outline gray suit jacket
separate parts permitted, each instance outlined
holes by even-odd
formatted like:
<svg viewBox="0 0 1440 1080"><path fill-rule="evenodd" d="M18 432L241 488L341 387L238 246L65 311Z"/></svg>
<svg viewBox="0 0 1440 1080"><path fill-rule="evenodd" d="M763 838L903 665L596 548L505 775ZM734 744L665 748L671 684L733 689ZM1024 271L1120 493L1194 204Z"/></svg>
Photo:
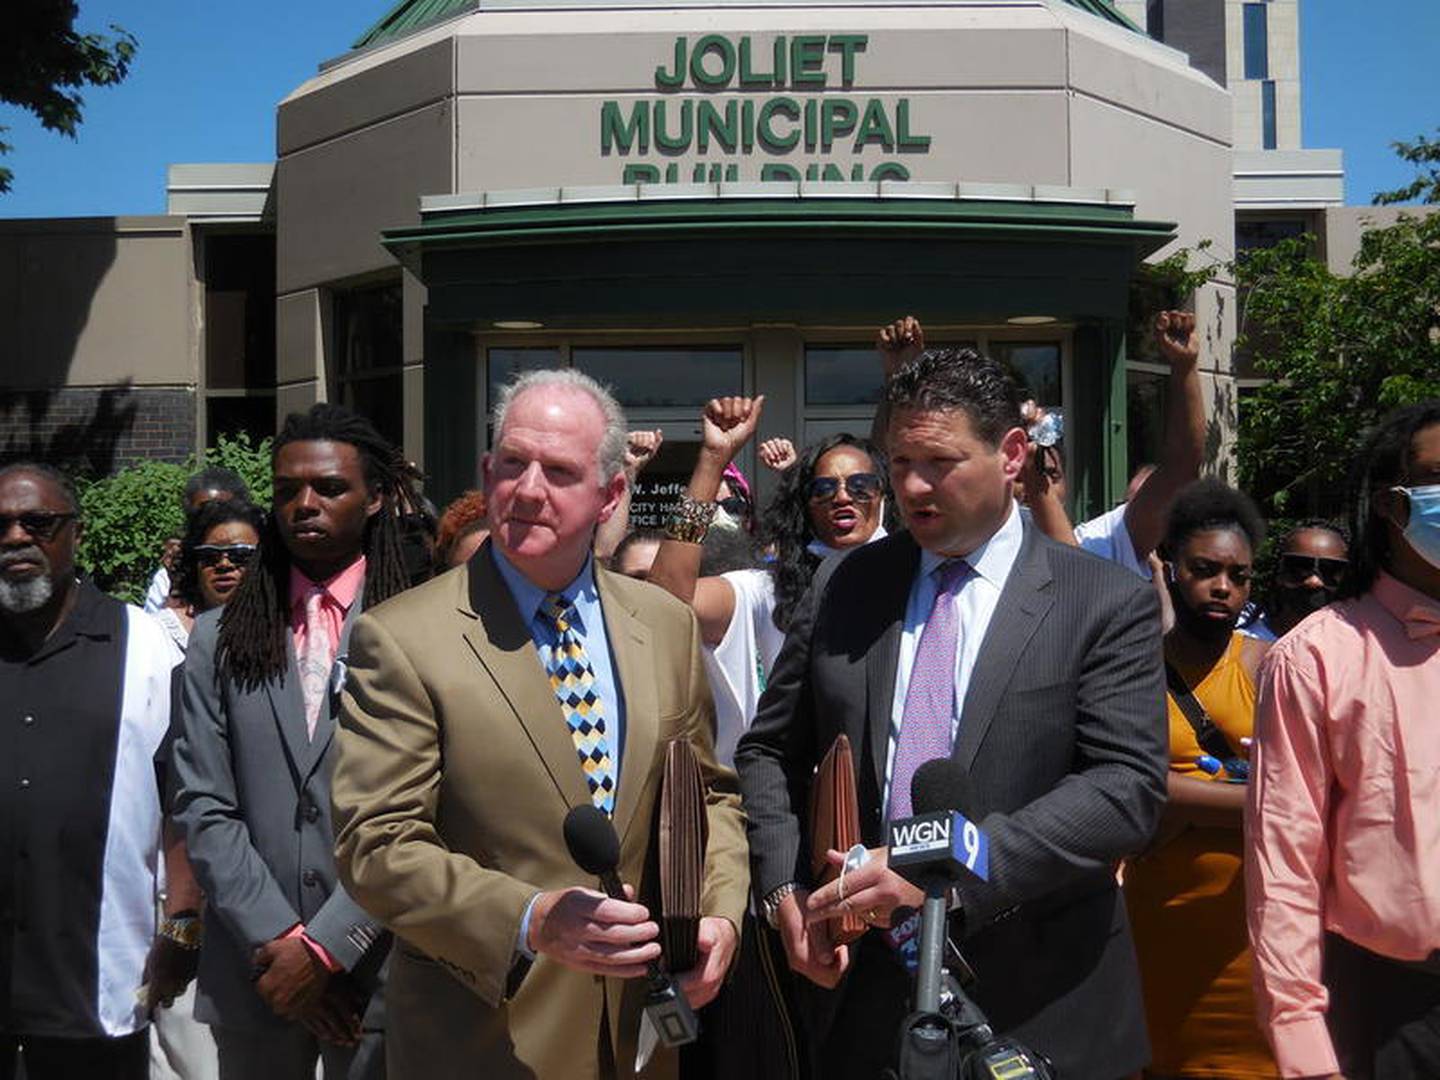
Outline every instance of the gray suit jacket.
<svg viewBox="0 0 1440 1080"><path fill-rule="evenodd" d="M175 796L172 815L185 831L189 857L206 896L205 933L198 978L196 1015L205 1022L240 1028L266 1028L284 1024L263 1002L251 984L252 951L298 923L367 988L373 988L390 939L337 882L330 808L330 779L334 764L334 693L318 720L313 741L308 737L300 682L292 647L287 678L246 693L227 680L217 687L215 663L219 610L198 617L186 655L180 731L174 748ZM351 625L361 605L357 599L350 612L337 656L346 656ZM377 1027L378 994L365 1018L366 1027Z"/></svg>
<svg viewBox="0 0 1440 1080"><path fill-rule="evenodd" d="M1151 587L1116 565L1048 540L1026 521L1022 545L981 647L963 705L953 756L968 767L975 803L964 810L981 823L990 844L990 882L962 884L962 914L951 931L969 939L964 951L980 977L977 998L999 1030L1014 1032L1056 1060L1062 1076L1116 1076L1139 1067L1148 1056L1133 949L1114 879L1114 863L1146 847L1165 801L1168 747L1158 606ZM868 846L884 844L880 808L902 624L920 551L903 532L824 564L795 616L752 727L737 750L757 892L809 878L805 816L813 767L841 731L854 746L863 836Z"/></svg>

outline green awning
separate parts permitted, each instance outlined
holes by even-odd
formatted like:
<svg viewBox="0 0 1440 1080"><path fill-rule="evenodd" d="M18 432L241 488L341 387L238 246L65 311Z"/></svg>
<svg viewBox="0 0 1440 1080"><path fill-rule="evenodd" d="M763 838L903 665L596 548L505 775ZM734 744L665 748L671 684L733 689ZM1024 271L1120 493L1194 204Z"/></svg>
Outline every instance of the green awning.
<svg viewBox="0 0 1440 1080"><path fill-rule="evenodd" d="M872 323L899 310L942 312L957 320L985 320L1040 313L1071 321L1124 318L1130 277L1139 261L1175 239L1174 224L1134 219L1132 206L1109 193L1015 188L1031 194L1006 199L996 184L982 189L992 197L924 197L923 190L957 185L887 184L814 185L801 195L793 185L750 185L728 197L679 185L666 198L661 185L603 189L574 189L425 200L420 225L385 232L382 243L427 285L431 320L472 324L525 318L556 326L735 325L769 321ZM754 195L754 191L790 188L789 197Z"/></svg>

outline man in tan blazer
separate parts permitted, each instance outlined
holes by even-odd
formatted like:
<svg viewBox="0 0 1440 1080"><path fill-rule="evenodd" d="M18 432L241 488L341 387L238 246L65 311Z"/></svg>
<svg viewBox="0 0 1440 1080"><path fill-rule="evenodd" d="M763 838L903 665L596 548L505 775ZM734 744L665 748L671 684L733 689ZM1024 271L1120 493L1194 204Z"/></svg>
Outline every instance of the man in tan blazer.
<svg viewBox="0 0 1440 1080"><path fill-rule="evenodd" d="M366 612L354 626L333 790L340 874L353 898L396 934L388 991L387 1061L396 1077L532 1077L553 1079L632 1076L648 960L659 957L658 928L644 903L606 898L568 855L561 828L569 808L589 802L610 813L621 842L620 876L639 902L656 900L658 857L652 844L665 747L671 739L687 739L698 753L707 785L709 832L698 967L678 979L693 1007L714 997L734 954L748 887L747 851L736 780L713 759L711 697L703 672L698 631L689 610L659 589L598 569L589 553L594 529L613 513L623 491L624 416L608 392L575 371L529 372L503 391L495 415L496 446L483 463L493 534L467 565ZM661 1051L643 1075L673 1075L676 1057Z"/></svg>

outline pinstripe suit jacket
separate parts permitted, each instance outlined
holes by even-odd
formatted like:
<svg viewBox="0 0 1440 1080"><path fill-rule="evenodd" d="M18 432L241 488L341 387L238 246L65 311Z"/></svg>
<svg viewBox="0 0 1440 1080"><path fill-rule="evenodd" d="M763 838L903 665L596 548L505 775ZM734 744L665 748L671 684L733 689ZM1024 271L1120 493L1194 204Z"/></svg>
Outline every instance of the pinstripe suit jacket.
<svg viewBox="0 0 1440 1080"><path fill-rule="evenodd" d="M995 1025L1051 1056L1063 1076L1114 1077L1138 1068L1148 1056L1133 948L1112 872L1116 860L1143 850L1152 834L1165 798L1168 751L1158 604L1149 585L1115 565L1043 537L1027 519L1021 549L986 632L963 704L953 756L969 768L975 804L965 810L982 824L990 843L990 882L966 881L956 927L979 978L976 999ZM813 767L838 734L846 732L855 751L863 839L870 846L882 845L881 797L902 624L921 550L903 532L825 563L796 612L753 726L736 753L749 824L754 880L760 894L808 875L805 816ZM893 1031L868 1034L893 1040Z"/></svg>

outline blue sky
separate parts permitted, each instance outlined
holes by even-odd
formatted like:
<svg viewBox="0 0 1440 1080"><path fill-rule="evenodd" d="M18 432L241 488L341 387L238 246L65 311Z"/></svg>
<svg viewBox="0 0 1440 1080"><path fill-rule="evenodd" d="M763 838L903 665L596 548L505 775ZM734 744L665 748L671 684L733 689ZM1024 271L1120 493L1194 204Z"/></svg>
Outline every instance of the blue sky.
<svg viewBox="0 0 1440 1080"><path fill-rule="evenodd" d="M81 0L80 29L99 30L115 22L138 37L141 47L128 80L116 88L86 91L85 119L76 142L47 132L19 109L0 107L0 123L11 127L6 139L16 147L5 161L16 173L12 194L0 197L0 217L18 217L163 213L166 165L175 162L267 161L273 158L275 103L315 71L319 61L341 54L394 0L253 0L247 3L181 3L176 0ZM1440 35L1440 1L1394 0L1381 4L1342 0L1301 0L1304 142L1311 147L1341 147L1345 152L1348 203L1368 203L1373 191L1406 183L1415 174L1389 150L1390 141L1433 132L1440 123L1440 74L1432 51Z"/></svg>

